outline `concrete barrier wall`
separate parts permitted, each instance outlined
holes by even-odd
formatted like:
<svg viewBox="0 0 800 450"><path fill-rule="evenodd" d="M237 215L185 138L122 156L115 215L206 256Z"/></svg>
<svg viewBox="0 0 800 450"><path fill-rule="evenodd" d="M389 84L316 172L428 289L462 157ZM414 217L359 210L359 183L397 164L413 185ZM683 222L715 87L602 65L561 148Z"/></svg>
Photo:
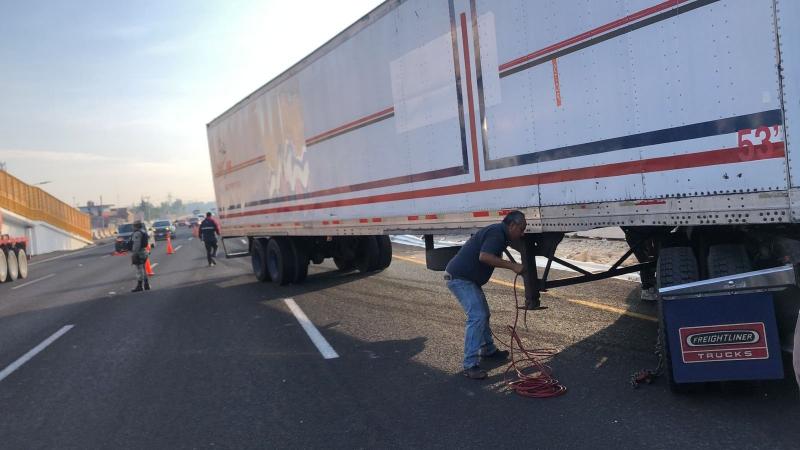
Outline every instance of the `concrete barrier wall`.
<svg viewBox="0 0 800 450"><path fill-rule="evenodd" d="M98 228L92 229L92 239L97 240L108 238L116 235L116 227L108 227L104 228Z"/></svg>
<svg viewBox="0 0 800 450"><path fill-rule="evenodd" d="M0 208L3 219L0 229L0 234L7 234L13 237L26 237L29 242L29 255L38 255L56 251L80 249L92 243L91 241L75 235L42 221L34 221Z"/></svg>

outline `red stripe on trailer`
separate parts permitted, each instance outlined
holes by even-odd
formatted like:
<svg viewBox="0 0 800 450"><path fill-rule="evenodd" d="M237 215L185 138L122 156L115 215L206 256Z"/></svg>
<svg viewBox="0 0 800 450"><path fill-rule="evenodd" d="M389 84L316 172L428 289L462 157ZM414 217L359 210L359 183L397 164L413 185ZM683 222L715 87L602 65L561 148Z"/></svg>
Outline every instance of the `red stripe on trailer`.
<svg viewBox="0 0 800 450"><path fill-rule="evenodd" d="M580 34L569 38L500 65L498 70L502 71L555 51L569 46L635 21L676 6L690 0L668 0L648 8L647 8Z"/></svg>
<svg viewBox="0 0 800 450"><path fill-rule="evenodd" d="M229 167L219 171L213 174L217 177L225 175L242 169L253 165L257 164L266 160L266 156L259 156L259 157L248 160Z"/></svg>
<svg viewBox="0 0 800 450"><path fill-rule="evenodd" d="M419 216L415 216L417 215L413 216L408 216L407 219L409 221L415 221L419 220Z"/></svg>
<svg viewBox="0 0 800 450"><path fill-rule="evenodd" d="M364 218L360 219L359 218L359 223L369 223L369 220Z"/></svg>
<svg viewBox="0 0 800 450"><path fill-rule="evenodd" d="M372 222L374 223L378 223L382 222L382 218L372 218Z"/></svg>
<svg viewBox="0 0 800 450"><path fill-rule="evenodd" d="M394 113L394 107L390 107L383 110L355 120L307 139L306 141L306 145L311 145L316 142L347 131L348 129L356 127L364 123L388 114Z"/></svg>
<svg viewBox="0 0 800 450"><path fill-rule="evenodd" d="M462 41L465 65L467 90L470 133L471 147L472 145L473 166L475 182L481 182L480 176L478 150L477 145L477 133L475 127L475 112L472 87L472 80L470 58L467 30L466 14L462 12L460 16L461 20Z"/></svg>
<svg viewBox="0 0 800 450"><path fill-rule="evenodd" d="M553 58L552 61L553 75L556 106L561 108L562 104L560 86L558 69L557 58Z"/></svg>
<svg viewBox="0 0 800 450"><path fill-rule="evenodd" d="M327 221L323 221L322 224L325 225L329 225L329 222Z"/></svg>
<svg viewBox="0 0 800 450"><path fill-rule="evenodd" d="M335 220L331 222L333 223L331 224L335 225L339 225L341 222L339 220Z"/></svg>
<svg viewBox="0 0 800 450"><path fill-rule="evenodd" d="M645 200L635 203L635 206L644 206L655 205L666 204L666 200L659 200L653 199L651 200Z"/></svg>
<svg viewBox="0 0 800 450"><path fill-rule="evenodd" d="M473 217L477 218L480 217L489 217L489 215L490 215L488 211L478 211L472 213Z"/></svg>
<svg viewBox="0 0 800 450"><path fill-rule="evenodd" d="M379 203L452 195L563 182L683 169L781 158L785 158L785 145L782 141L742 148L736 147L647 159L582 168L562 170L558 171L455 185L330 201L264 209L226 215L224 218L232 218L259 215ZM436 219L437 215L426 215L425 219Z"/></svg>
<svg viewBox="0 0 800 450"><path fill-rule="evenodd" d="M435 214L428 214L430 215L425 215L425 219L427 220L431 220L438 219L438 216Z"/></svg>
<svg viewBox="0 0 800 450"><path fill-rule="evenodd" d="M503 217L507 215L512 211L510 210L500 210L502 211L498 211L498 215L502 217Z"/></svg>

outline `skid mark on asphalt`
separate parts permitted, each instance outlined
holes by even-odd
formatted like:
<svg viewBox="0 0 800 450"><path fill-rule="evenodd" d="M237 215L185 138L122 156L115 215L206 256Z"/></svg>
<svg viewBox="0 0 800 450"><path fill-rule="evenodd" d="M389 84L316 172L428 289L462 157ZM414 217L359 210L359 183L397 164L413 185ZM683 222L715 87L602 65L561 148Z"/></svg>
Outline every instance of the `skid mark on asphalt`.
<svg viewBox="0 0 800 450"><path fill-rule="evenodd" d="M656 317L631 311L616 307L583 300L570 299L562 295L555 294L552 292L548 291L547 295L572 303L603 311L610 312L634 318L654 322L659 322ZM393 258L421 265L425 265L425 262L416 259L411 257L395 256ZM491 278L489 282L496 284L514 288L514 283L509 282L502 280Z"/></svg>

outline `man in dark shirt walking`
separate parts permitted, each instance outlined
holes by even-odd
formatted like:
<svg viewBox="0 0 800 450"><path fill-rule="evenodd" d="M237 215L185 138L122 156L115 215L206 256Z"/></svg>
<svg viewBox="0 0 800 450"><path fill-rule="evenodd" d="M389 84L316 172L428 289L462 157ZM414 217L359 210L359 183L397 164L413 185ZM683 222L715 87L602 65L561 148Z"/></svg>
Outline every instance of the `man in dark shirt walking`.
<svg viewBox="0 0 800 450"><path fill-rule="evenodd" d="M217 236L220 235L220 230L216 221L212 219L212 212L206 212L206 218L200 223L198 232L200 239L204 242L207 254L208 267L216 266L215 258L217 251Z"/></svg>
<svg viewBox="0 0 800 450"><path fill-rule="evenodd" d="M523 265L502 259L501 255L511 241L519 240L524 234L527 224L524 214L519 211L513 211L506 215L501 223L488 226L482 229L468 240L446 267L445 279L450 290L460 303L467 316L465 330L464 359L463 364L465 376L472 379L484 379L488 374L478 365L480 357L500 360L508 358L508 351L498 350L494 343L489 323L490 312L482 286L487 283L496 267L508 269L520 274L523 270Z"/></svg>

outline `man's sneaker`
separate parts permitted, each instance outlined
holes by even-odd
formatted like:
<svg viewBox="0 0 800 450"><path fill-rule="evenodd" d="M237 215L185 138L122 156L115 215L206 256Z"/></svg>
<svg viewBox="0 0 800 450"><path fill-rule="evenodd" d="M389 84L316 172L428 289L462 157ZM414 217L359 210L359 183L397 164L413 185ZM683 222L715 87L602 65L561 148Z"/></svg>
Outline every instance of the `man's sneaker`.
<svg viewBox="0 0 800 450"><path fill-rule="evenodd" d="M505 350L498 350L500 349L496 350L492 353L487 355L482 355L482 358L487 359L501 361L508 359L509 355L509 351Z"/></svg>
<svg viewBox="0 0 800 450"><path fill-rule="evenodd" d="M481 380L487 378L487 372L476 365L463 371L464 376L471 379L477 380Z"/></svg>

